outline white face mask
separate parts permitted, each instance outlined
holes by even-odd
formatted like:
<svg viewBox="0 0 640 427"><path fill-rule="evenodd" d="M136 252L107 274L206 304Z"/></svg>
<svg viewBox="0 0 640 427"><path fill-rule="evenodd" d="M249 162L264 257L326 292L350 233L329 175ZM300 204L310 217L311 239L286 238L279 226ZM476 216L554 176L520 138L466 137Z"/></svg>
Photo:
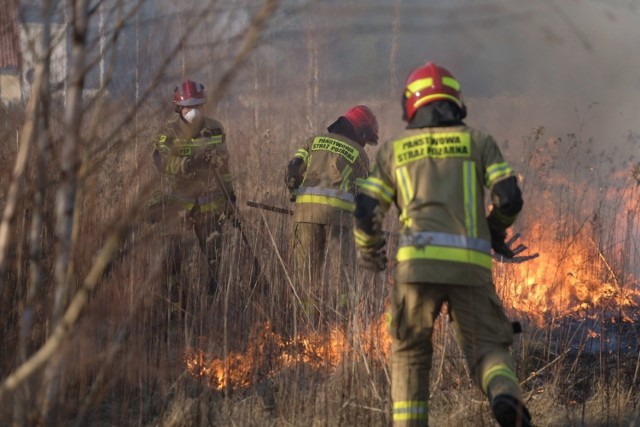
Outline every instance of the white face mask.
<svg viewBox="0 0 640 427"><path fill-rule="evenodd" d="M200 109L196 108L195 109L191 109L186 113L182 115L187 122L192 123L198 119L202 116Z"/></svg>

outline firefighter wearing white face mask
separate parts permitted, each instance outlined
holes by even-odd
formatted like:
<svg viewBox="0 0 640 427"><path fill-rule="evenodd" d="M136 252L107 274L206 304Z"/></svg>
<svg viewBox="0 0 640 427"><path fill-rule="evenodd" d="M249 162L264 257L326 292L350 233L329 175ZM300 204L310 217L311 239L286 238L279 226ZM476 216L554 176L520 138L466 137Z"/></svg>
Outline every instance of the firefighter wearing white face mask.
<svg viewBox="0 0 640 427"><path fill-rule="evenodd" d="M202 109L206 101L204 86L191 80L186 80L174 91L174 103L177 116L167 123L163 132L156 137L153 144L153 163L162 175L162 194L153 210L157 213L160 206L167 228L165 235L170 236L167 254L167 274L170 278L179 277L182 268L184 227L193 228L200 246L209 264L210 276L208 286L209 293L214 293L217 287L217 278L218 266L221 249L221 228L223 221L234 218L236 196L232 183L232 176L229 169L229 155L225 139L224 129L221 123L204 115Z"/></svg>

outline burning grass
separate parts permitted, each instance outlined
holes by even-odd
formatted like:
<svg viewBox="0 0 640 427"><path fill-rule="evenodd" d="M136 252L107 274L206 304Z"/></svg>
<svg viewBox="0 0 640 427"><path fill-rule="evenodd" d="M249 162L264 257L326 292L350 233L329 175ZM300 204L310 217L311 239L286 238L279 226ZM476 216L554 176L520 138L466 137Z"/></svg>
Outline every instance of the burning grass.
<svg viewBox="0 0 640 427"><path fill-rule="evenodd" d="M189 374L196 378L206 381L209 386L217 390L247 388L267 378L272 378L280 372L297 365L305 365L311 369L331 372L347 359L360 357L363 353L368 357L381 355L377 350L382 346L383 358L389 354L390 341L383 329L384 319L379 319L370 330L363 331L360 337L348 337L345 329L336 326L326 333L313 332L289 338L275 332L271 323L267 322L254 330L248 340L248 350L243 353L232 352L221 358L217 358L196 348L189 348L183 357Z"/></svg>
<svg viewBox="0 0 640 427"><path fill-rule="evenodd" d="M56 412L60 426L78 420L89 424L238 425L387 425L389 421L389 340L383 320L392 275L359 276L355 284L345 284L353 309L345 315L332 317L321 329L305 320L296 283L291 283L290 217L240 207L250 249L238 233L227 232L224 266L217 296L208 297L202 279L202 259L194 244L178 294L159 273L163 237L156 226L137 221L119 255L92 294L81 321L58 355L62 384ZM596 181L552 162L559 143L548 140L539 129L527 140L529 162L513 165L521 173L526 205L516 227L531 252L540 252L540 257L522 264L496 264L495 281L511 318L523 321L525 332L517 338L513 350L528 402L538 425L626 425L638 420L636 389L640 386L638 353L639 255L637 249L639 192L634 164ZM108 222L139 196L136 191L151 174L148 147L140 145L113 148L111 161L95 169L88 179L97 191L86 199L78 236L84 250L75 253L78 277L89 265L108 230ZM492 425L487 402L470 381L463 360L444 317L438 322L434 337L435 352L432 378L431 419L434 425ZM237 173L239 200L260 200L278 206L287 206L287 194L273 177L296 144L273 140L266 147L253 131L245 133L236 125L231 166ZM20 359L14 349L26 305L28 260L26 248L18 245L12 253L15 261L5 279L13 282L0 297L8 311L2 321L0 367L6 376ZM32 352L47 337L53 295L50 267L44 269L44 285L32 302L38 321L24 348ZM14 408L23 408L37 422L40 408L16 394L0 413L0 421L15 419ZM255 287L246 266L253 266L253 254L258 257L264 283ZM114 174L135 185L116 185L118 194L107 184ZM32 396L45 384L44 377L33 377ZM43 238L50 239L53 224L48 216ZM51 267L54 253L46 252L42 265ZM9 180L10 159L4 159L4 181ZM268 121L281 115L272 109L264 119ZM285 130L271 129L273 138Z"/></svg>

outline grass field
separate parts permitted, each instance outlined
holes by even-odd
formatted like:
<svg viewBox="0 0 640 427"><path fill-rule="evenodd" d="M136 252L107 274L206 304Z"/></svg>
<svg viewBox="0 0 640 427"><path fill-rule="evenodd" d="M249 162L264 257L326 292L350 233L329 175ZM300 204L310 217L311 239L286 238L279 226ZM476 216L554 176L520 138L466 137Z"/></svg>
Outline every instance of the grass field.
<svg viewBox="0 0 640 427"><path fill-rule="evenodd" d="M107 111L96 142L83 151L65 281L55 279L61 249L56 230L55 196L65 179L60 173L62 131L52 126L48 145L32 151L10 230L0 296L0 375L5 382L52 337L77 296L94 280L76 321L67 325L67 334L53 353L16 386L1 394L0 425L150 425L177 426L326 425L381 426L390 424L389 373L389 339L384 328L384 315L393 271L375 275L361 270L353 283L340 283L328 274L321 283L335 293L346 293L348 302L337 308L316 300L324 316L312 316L302 300L305 291L293 280L291 253L291 217L247 207L247 199L289 208L282 175L287 160L305 136L304 117L271 106L267 110L220 114L227 128L245 241L237 229L227 228L219 291L213 298L206 294L202 257L188 232L183 243L192 249L188 267L176 293L159 271L165 237L159 225L144 221L144 206L157 179L150 158L150 139L167 115L164 109L119 127L119 113ZM495 281L509 315L525 326L513 347L519 376L536 426L639 426L640 352L638 209L640 202L638 167L631 160L619 167L576 134L554 139L541 127L523 136L527 153L504 153L520 175L526 206L515 227L528 247L541 257L523 264L495 264ZM494 425L487 402L471 382L443 312L436 331L430 409L432 426ZM23 123L22 109L3 109L1 136L5 146L1 176L2 206L5 210L18 148L16 130ZM95 272L114 232L119 237L109 262ZM385 224L390 232L398 226L391 214ZM259 262L259 271L253 271L255 256ZM391 110L381 102L379 111Z"/></svg>

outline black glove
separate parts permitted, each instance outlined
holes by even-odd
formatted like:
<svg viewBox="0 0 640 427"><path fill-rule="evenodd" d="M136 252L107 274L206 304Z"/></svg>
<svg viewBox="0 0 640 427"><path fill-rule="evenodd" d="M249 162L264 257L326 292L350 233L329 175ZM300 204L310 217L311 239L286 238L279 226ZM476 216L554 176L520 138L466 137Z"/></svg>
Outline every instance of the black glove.
<svg viewBox="0 0 640 427"><path fill-rule="evenodd" d="M357 258L359 265L374 272L379 272L385 270L387 265L387 260L385 248L385 239L381 239L376 245L368 247L357 247Z"/></svg>
<svg viewBox="0 0 640 427"><path fill-rule="evenodd" d="M506 227L502 224L493 216L489 215L490 216L486 218L488 223L491 237L491 246L495 253L502 256L506 258L513 258L515 255L514 251L510 248L506 241Z"/></svg>
<svg viewBox="0 0 640 427"><path fill-rule="evenodd" d="M285 173L284 181L287 188L291 196L290 201L295 202L296 197L295 193L298 188L302 183L304 179L304 176L302 171L305 166L304 161L300 158L292 158L287 167Z"/></svg>

